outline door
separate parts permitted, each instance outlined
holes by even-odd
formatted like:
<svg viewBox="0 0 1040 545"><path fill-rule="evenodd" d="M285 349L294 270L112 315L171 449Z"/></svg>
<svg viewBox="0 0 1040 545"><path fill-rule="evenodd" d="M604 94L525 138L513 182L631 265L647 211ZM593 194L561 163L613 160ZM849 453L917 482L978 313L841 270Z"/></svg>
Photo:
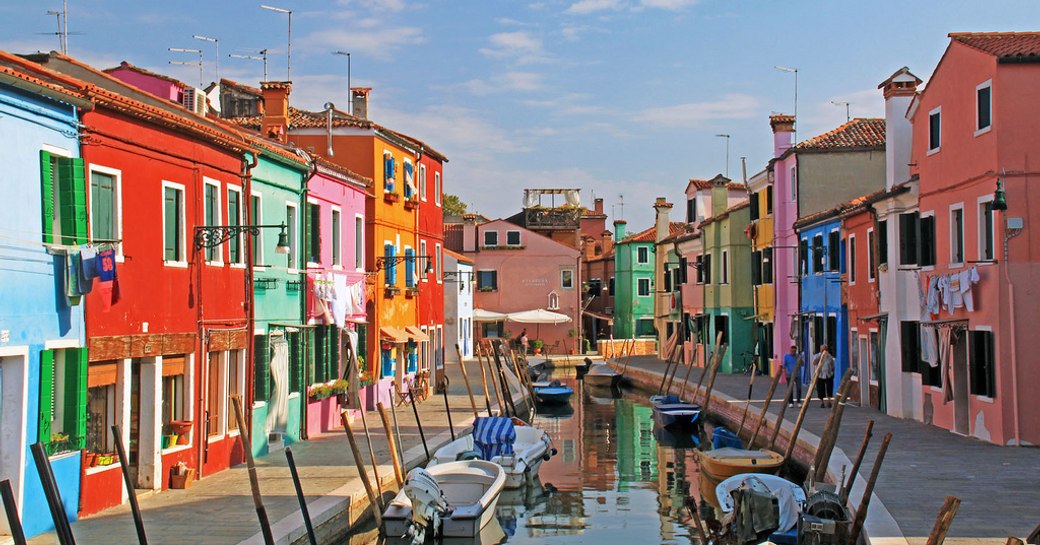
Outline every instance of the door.
<svg viewBox="0 0 1040 545"><path fill-rule="evenodd" d="M24 392L27 388L25 371L25 356L0 357L0 480L10 480L20 515L24 519L21 501L22 482L26 460L26 450L25 403ZM0 536L11 535L7 518L0 513Z"/></svg>
<svg viewBox="0 0 1040 545"><path fill-rule="evenodd" d="M136 358L131 361L130 411L129 434L129 470L132 482L136 483L140 486L138 477L140 465L140 439L141 417L140 413L141 369L142 361Z"/></svg>
<svg viewBox="0 0 1040 545"><path fill-rule="evenodd" d="M959 434L965 435L969 434L969 405L968 364L966 335L964 330L955 330L951 335L953 362L953 377L954 413L954 431Z"/></svg>

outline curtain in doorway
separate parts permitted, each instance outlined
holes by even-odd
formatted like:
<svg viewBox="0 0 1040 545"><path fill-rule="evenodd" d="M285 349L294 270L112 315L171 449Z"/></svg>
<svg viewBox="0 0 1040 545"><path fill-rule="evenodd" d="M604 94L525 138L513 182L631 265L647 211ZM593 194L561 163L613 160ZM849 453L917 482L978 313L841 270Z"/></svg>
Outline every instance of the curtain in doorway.
<svg viewBox="0 0 1040 545"><path fill-rule="evenodd" d="M342 331L347 340L349 350L346 358L341 358L337 378L345 378L349 381L353 382L359 379L357 376L347 376L346 374L348 369L356 369L358 350L358 332L347 329L343 329Z"/></svg>
<svg viewBox="0 0 1040 545"><path fill-rule="evenodd" d="M269 410L266 425L269 433L286 433L288 425L289 366L289 345L284 336L274 336L271 341L271 361L270 366L273 387L269 405Z"/></svg>
<svg viewBox="0 0 1040 545"><path fill-rule="evenodd" d="M939 359L941 368L941 372L943 396L943 403L946 404L953 400L953 394L951 382L952 376L952 371L954 332L952 328L948 327L941 327L939 330Z"/></svg>

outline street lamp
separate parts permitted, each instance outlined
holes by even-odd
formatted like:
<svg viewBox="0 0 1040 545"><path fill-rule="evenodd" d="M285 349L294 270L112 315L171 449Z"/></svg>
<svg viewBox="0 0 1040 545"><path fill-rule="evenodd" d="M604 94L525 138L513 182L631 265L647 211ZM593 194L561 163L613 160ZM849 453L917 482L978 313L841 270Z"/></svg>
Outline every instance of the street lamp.
<svg viewBox="0 0 1040 545"><path fill-rule="evenodd" d="M795 119L794 128L795 126L794 135L794 142L797 143L797 124L798 120L797 115L798 93L798 69L794 68L776 65L774 69L794 74L794 115Z"/></svg>
<svg viewBox="0 0 1040 545"><path fill-rule="evenodd" d="M186 53L196 53L199 57L197 63L193 61L169 61L169 64L178 65L193 65L197 64L199 67L199 75L200 87L202 87L204 79L203 72L203 53L201 49L179 48L171 48L167 51Z"/></svg>
<svg viewBox="0 0 1040 545"><path fill-rule="evenodd" d="M726 139L726 166L725 170L727 179L729 177L729 147L730 139L731 135L727 134L717 134L714 136Z"/></svg>
<svg viewBox="0 0 1040 545"><path fill-rule="evenodd" d="M844 101L831 101L832 104L838 106L845 106L846 110L846 121L848 122L851 120L850 115L850 102Z"/></svg>
<svg viewBox="0 0 1040 545"><path fill-rule="evenodd" d="M287 55L287 81L291 81L291 30L292 10L266 5L259 5L263 9L280 13L286 13L288 16L288 32Z"/></svg>
<svg viewBox="0 0 1040 545"><path fill-rule="evenodd" d="M205 248L212 248L244 233L249 233L257 237L260 233L261 229L274 228L280 229L275 253L286 255L290 253L290 247L286 223L270 225L235 225L231 226L209 225L195 226L194 247L196 251Z"/></svg>
<svg viewBox="0 0 1040 545"><path fill-rule="evenodd" d="M352 92L351 87L351 53L343 51L335 51L331 54L336 55L347 56L348 69L347 73L348 79L348 97L349 101L348 106L348 112L353 116L353 99L351 95Z"/></svg>
<svg viewBox="0 0 1040 545"><path fill-rule="evenodd" d="M268 77L267 64L267 49L264 49L258 52L262 56L247 55L233 54L229 54L228 57L231 58L242 59L259 60L263 62L263 81L267 81Z"/></svg>
<svg viewBox="0 0 1040 545"><path fill-rule="evenodd" d="M402 263L410 259L421 260L425 260L426 264L424 271L424 273L428 275L434 272L431 256L425 255L414 256L400 255L396 255L392 256L385 256L377 257L376 262L376 271L383 270L388 266Z"/></svg>
<svg viewBox="0 0 1040 545"><path fill-rule="evenodd" d="M192 37L196 39L209 42L214 43L215 51L215 80L219 83L220 80L219 75L219 39L200 35L193 35Z"/></svg>

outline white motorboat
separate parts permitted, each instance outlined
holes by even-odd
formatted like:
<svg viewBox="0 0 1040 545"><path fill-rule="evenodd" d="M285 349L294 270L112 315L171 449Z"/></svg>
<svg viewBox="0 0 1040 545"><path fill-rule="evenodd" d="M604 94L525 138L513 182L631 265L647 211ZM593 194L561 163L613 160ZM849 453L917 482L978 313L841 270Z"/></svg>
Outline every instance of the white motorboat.
<svg viewBox="0 0 1040 545"><path fill-rule="evenodd" d="M388 536L411 536L414 543L423 543L427 534L444 537L475 537L494 518L497 504L505 482L505 471L497 464L482 460L467 460L438 464L426 469L416 468L409 472L403 488L388 505L383 515L384 531Z"/></svg>
<svg viewBox="0 0 1040 545"><path fill-rule="evenodd" d="M496 463L504 469L506 476L505 488L518 488L537 475L542 462L548 459L556 450L552 448L550 436L541 429L527 425L515 425L511 418L504 417L481 417L474 422L473 433L461 436L436 451L427 467L463 459L481 459Z"/></svg>
<svg viewBox="0 0 1040 545"><path fill-rule="evenodd" d="M585 383L591 386L597 386L607 388L618 388L624 375L605 363L598 363L590 366L583 379Z"/></svg>
<svg viewBox="0 0 1040 545"><path fill-rule="evenodd" d="M796 525L807 497L801 486L775 475L755 473L743 473L725 479L716 486L716 495L721 511L725 514L732 513L735 507L732 492L746 486L761 485L777 500L779 525L777 532L783 532L788 531Z"/></svg>

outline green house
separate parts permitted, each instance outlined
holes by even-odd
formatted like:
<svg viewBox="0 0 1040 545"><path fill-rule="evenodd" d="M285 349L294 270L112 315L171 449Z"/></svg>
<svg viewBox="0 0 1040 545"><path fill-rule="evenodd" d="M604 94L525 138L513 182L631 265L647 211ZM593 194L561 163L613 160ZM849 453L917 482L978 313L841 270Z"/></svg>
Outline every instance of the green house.
<svg viewBox="0 0 1040 545"><path fill-rule="evenodd" d="M613 334L615 338L626 339L639 337L652 338L656 337L656 330L654 326L654 250L655 228L651 228L631 236L627 236L626 229L627 223L623 220L614 221L616 243L615 248L614 304L614 317Z"/></svg>

